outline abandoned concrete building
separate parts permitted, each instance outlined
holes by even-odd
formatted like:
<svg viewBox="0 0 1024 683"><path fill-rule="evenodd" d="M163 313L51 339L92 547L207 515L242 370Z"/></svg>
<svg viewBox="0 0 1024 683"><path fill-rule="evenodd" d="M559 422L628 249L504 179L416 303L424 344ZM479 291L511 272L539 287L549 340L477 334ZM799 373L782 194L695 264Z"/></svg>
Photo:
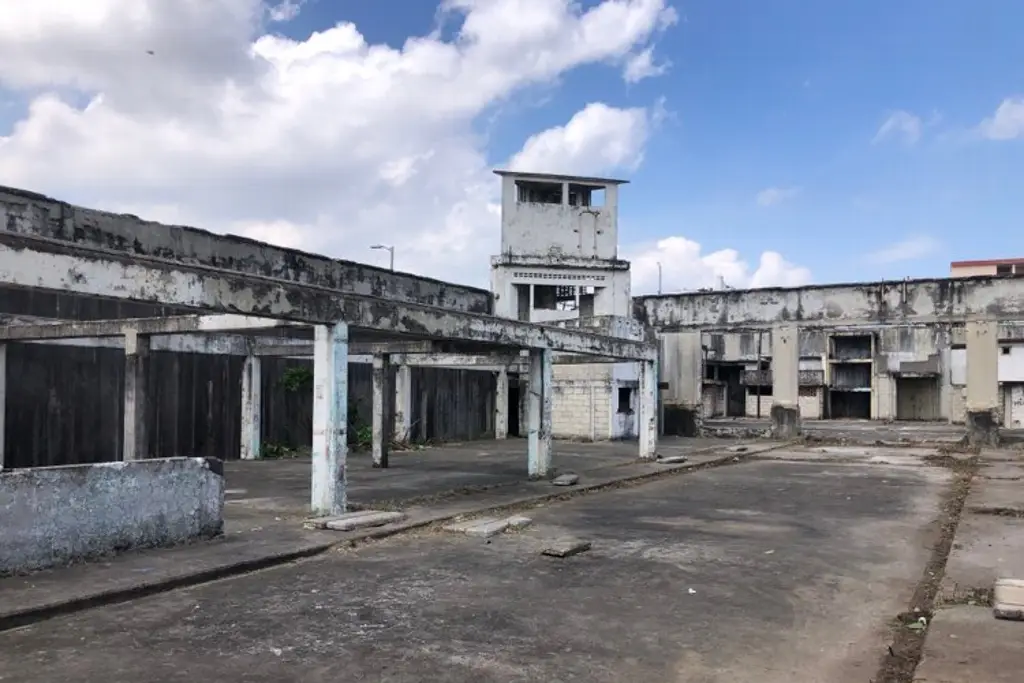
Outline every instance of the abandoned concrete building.
<svg viewBox="0 0 1024 683"><path fill-rule="evenodd" d="M1024 422L1024 324L1024 278L977 277L751 290L729 290L635 298L637 318L658 330L662 340L662 380L669 383L663 394L665 432L699 432L701 420L716 417L771 417L775 428L791 433L778 421L796 417L792 430L799 431L799 419L937 420L967 424L969 432L988 439L998 427L1019 428Z"/></svg>

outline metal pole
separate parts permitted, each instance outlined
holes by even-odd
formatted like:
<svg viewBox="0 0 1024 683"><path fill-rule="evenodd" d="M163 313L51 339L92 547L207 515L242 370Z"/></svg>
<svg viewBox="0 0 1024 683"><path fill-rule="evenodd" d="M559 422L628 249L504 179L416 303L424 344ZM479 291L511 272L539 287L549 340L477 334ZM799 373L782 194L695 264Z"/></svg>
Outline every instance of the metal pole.
<svg viewBox="0 0 1024 683"><path fill-rule="evenodd" d="M390 270L394 272L394 250L395 250L394 246L389 247L390 261Z"/></svg>
<svg viewBox="0 0 1024 683"><path fill-rule="evenodd" d="M657 262L658 272L658 294L661 295L662 293L662 264L659 262Z"/></svg>

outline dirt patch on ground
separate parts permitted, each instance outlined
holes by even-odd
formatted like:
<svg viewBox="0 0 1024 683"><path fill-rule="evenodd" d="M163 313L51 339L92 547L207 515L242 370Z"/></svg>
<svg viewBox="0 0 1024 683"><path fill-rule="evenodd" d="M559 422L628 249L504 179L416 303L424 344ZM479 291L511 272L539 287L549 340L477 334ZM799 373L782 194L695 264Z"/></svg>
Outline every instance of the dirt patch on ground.
<svg viewBox="0 0 1024 683"><path fill-rule="evenodd" d="M940 515L934 526L934 542L931 555L912 597L908 610L896 616L892 625L892 640L887 652L883 657L873 683L913 683L915 670L920 660L950 551L973 477L978 465L976 458L962 459L947 456L935 456L930 464L947 467L954 471L954 479L944 499Z"/></svg>

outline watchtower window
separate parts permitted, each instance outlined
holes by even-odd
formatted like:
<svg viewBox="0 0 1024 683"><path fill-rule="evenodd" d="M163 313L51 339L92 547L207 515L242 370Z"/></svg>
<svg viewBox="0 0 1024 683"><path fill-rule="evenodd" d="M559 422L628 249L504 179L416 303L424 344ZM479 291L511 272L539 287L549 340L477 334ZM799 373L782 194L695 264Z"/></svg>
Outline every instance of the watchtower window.
<svg viewBox="0 0 1024 683"><path fill-rule="evenodd" d="M568 190L568 198L570 206L584 207L593 207L595 208L603 206L605 202L605 188L602 186L595 186L575 184L570 184Z"/></svg>
<svg viewBox="0 0 1024 683"><path fill-rule="evenodd" d="M557 183L517 180L516 182L517 194L517 201L520 203L562 204L562 185Z"/></svg>

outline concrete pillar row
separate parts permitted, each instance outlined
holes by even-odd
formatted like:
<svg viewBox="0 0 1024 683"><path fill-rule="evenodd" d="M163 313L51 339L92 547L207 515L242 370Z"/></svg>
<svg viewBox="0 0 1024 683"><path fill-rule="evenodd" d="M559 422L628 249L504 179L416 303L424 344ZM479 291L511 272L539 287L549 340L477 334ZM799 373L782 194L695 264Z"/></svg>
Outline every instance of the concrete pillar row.
<svg viewBox="0 0 1024 683"><path fill-rule="evenodd" d="M147 392L145 366L145 361L150 349L150 337L139 335L135 330L129 330L125 335L125 346L124 413L122 453L122 460L126 462L147 458L148 442L146 416Z"/></svg>
<svg viewBox="0 0 1024 683"><path fill-rule="evenodd" d="M773 438L784 439L793 439L801 433L801 422L799 404L799 328L795 326L780 326L772 330L772 356L771 365L773 388L773 399L771 411L771 431Z"/></svg>
<svg viewBox="0 0 1024 683"><path fill-rule="evenodd" d="M390 354L374 354L372 362L372 459L374 468L389 468L389 449L391 437L388 416L388 398L391 394L390 387Z"/></svg>
<svg viewBox="0 0 1024 683"><path fill-rule="evenodd" d="M550 476L552 472L552 409L553 359L551 350L532 350L530 354L528 393L528 474L530 478L538 479Z"/></svg>
<svg viewBox="0 0 1024 683"><path fill-rule="evenodd" d="M337 515L346 512L346 483L348 392L348 325L342 322L329 326L319 325L315 327L314 363L313 439L311 477L311 513L317 516Z"/></svg>
<svg viewBox="0 0 1024 683"><path fill-rule="evenodd" d="M967 383L966 402L966 426L968 443L973 446L996 446L999 442L999 420L998 415L999 403L998 359L999 355L998 340L998 323L993 321L967 322L965 326Z"/></svg>
<svg viewBox="0 0 1024 683"><path fill-rule="evenodd" d="M261 457L262 441L262 382L261 377L262 365L260 356L250 354L245 359L242 371L241 432L240 458L244 460L254 460Z"/></svg>

